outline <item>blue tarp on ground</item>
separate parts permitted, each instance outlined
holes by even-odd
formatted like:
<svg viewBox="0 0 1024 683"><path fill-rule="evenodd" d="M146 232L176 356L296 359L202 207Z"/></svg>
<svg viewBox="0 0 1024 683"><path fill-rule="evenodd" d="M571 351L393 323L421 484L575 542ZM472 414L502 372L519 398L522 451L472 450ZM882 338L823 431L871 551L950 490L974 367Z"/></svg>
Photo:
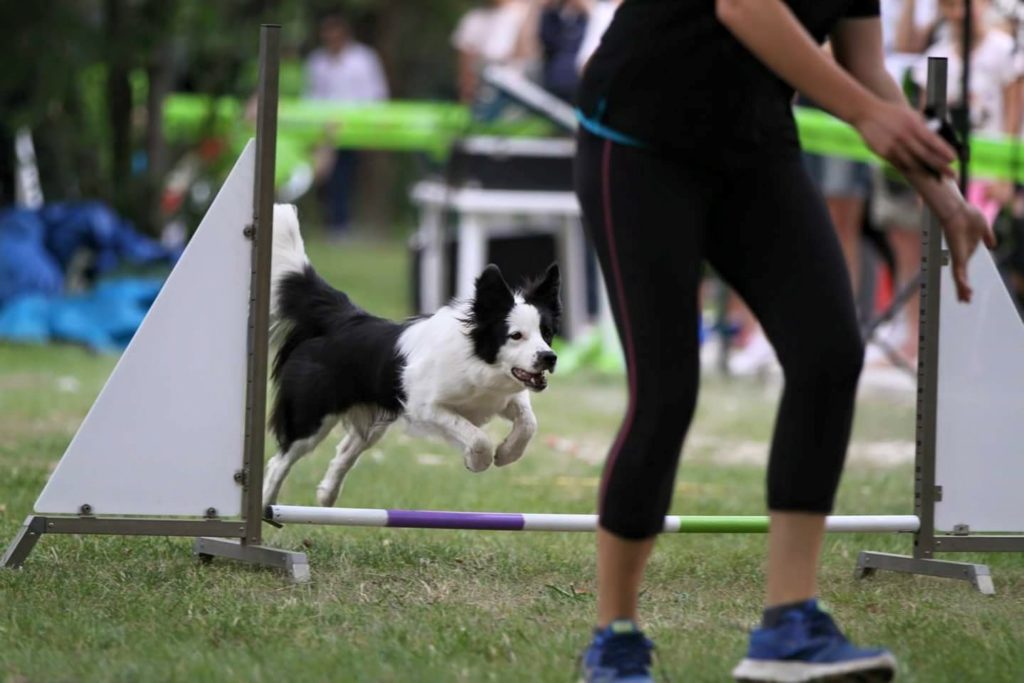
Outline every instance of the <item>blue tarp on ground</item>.
<svg viewBox="0 0 1024 683"><path fill-rule="evenodd" d="M91 271L97 279L123 265L172 264L180 253L140 234L108 207L96 202L52 204L37 210L12 209L0 211L0 339L28 343L59 341L82 344L97 351L115 351L123 348L137 328L162 284L160 279L121 279L102 281L89 292L65 295L65 275L76 253L84 249L90 253Z"/></svg>

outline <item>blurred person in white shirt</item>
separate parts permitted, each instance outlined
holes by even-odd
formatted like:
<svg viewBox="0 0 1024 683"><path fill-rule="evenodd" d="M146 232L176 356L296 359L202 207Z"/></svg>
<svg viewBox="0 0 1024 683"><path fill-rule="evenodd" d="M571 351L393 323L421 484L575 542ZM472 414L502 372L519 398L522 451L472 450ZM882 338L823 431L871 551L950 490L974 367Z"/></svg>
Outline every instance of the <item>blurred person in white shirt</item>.
<svg viewBox="0 0 1024 683"><path fill-rule="evenodd" d="M1022 74L1022 67L1015 50L1014 39L1002 29L993 25L988 0L973 0L970 75L970 91L966 100L970 113L970 129L973 134L997 138L1021 135L1021 126L1019 102ZM921 87L926 81L927 57L944 57L948 59L947 99L951 106L963 106L964 98L961 92L963 68L963 23L965 8L964 0L940 0L939 5L949 27L947 35L925 51L924 58L913 69L913 80ZM973 180L968 187L968 200L977 206L991 223L1000 207L1010 201L1012 185L1007 181Z"/></svg>
<svg viewBox="0 0 1024 683"><path fill-rule="evenodd" d="M349 23L342 14L332 13L321 18L319 29L320 46L309 55L305 66L306 80L305 94L308 99L342 102L369 102L385 100L389 97L388 84L380 59L372 48L354 40ZM323 185L327 224L332 237L341 237L349 232L351 219L351 206L359 163L358 153L351 149L337 148L331 170Z"/></svg>
<svg viewBox="0 0 1024 683"><path fill-rule="evenodd" d="M477 118L490 121L500 115L509 102L498 91L482 82L480 76L484 68L491 65L507 66L525 74L536 66L539 50L536 27L540 8L537 0L492 0L472 9L462 16L451 38L452 45L458 53L457 84L459 101L472 107Z"/></svg>

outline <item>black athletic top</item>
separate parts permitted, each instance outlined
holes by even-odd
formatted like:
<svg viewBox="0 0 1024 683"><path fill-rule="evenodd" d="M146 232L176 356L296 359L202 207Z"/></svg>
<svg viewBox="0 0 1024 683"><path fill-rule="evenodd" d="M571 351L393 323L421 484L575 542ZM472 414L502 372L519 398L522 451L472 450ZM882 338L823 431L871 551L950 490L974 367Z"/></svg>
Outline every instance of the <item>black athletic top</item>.
<svg viewBox="0 0 1024 683"><path fill-rule="evenodd" d="M586 68L578 94L578 115L584 128L615 141L684 150L758 152L799 148L791 104L793 90L749 52L716 17L714 0L625 0ZM879 16L879 0L784 0L805 28L821 44L838 21L847 18Z"/></svg>

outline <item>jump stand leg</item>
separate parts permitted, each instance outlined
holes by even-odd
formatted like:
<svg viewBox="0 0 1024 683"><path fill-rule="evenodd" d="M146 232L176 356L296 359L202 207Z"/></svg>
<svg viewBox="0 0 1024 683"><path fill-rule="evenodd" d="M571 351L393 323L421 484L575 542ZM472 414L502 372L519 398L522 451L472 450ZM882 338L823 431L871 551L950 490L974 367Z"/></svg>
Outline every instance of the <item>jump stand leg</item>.
<svg viewBox="0 0 1024 683"><path fill-rule="evenodd" d="M0 562L0 567L15 569L21 567L27 557L30 553L45 530L45 518L30 515L26 519L15 538L11 541Z"/></svg>
<svg viewBox="0 0 1024 683"><path fill-rule="evenodd" d="M193 547L193 552L200 560L209 561L216 557L254 564L279 570L287 574L290 580L295 583L304 583L310 581L309 563L306 553L283 550L256 545L245 545L236 540L212 538L196 538Z"/></svg>
<svg viewBox="0 0 1024 683"><path fill-rule="evenodd" d="M995 591L989 567L981 564L929 559L917 558L886 553L862 551L859 555L855 573L858 578L863 578L872 574L879 570L886 570L970 581L978 591L986 595L994 595Z"/></svg>

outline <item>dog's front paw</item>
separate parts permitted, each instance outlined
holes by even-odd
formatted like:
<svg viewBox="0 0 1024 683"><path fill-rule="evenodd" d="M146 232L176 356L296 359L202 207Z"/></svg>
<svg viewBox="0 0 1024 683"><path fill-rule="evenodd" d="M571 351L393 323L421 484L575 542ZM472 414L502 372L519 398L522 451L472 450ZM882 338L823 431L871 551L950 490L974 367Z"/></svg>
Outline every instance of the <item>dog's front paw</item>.
<svg viewBox="0 0 1024 683"><path fill-rule="evenodd" d="M487 469L491 464L494 459L494 445L486 438L479 438L472 443L464 452L464 461L466 468L473 472L481 472Z"/></svg>
<svg viewBox="0 0 1024 683"><path fill-rule="evenodd" d="M520 459L524 454L526 445L525 441L509 437L499 445L496 451L494 462L495 466L501 467L512 463Z"/></svg>

